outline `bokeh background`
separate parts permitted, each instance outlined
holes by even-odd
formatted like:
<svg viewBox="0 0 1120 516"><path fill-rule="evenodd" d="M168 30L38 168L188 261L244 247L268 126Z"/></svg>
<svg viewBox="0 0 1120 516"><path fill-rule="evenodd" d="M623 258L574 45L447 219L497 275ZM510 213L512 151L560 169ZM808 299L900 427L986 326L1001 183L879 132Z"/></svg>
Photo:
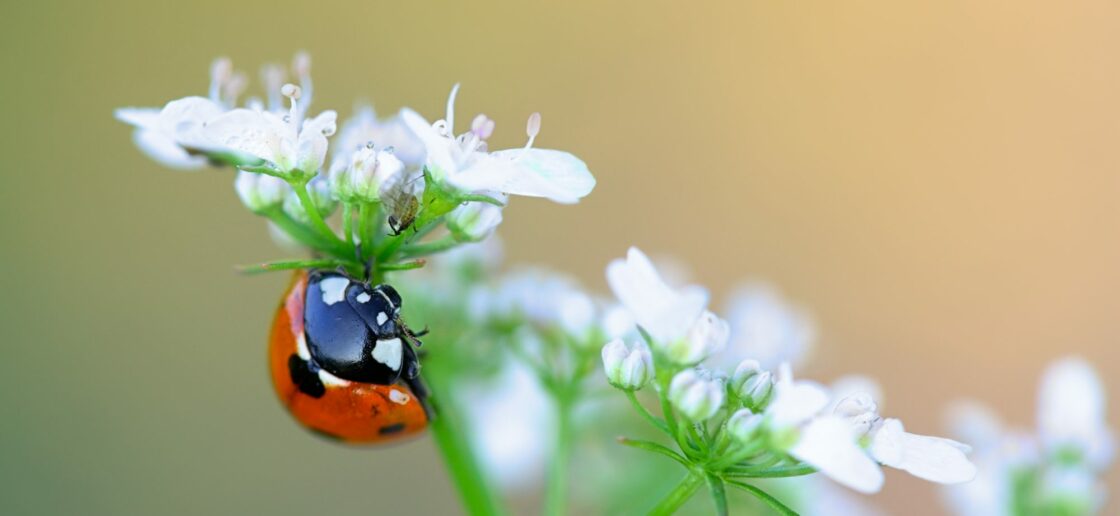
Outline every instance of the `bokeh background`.
<svg viewBox="0 0 1120 516"><path fill-rule="evenodd" d="M542 146L569 149L587 160L600 182L594 194L576 208L519 198L501 228L511 263L542 263L574 274L604 292L603 266L633 243L691 265L693 277L721 294L739 278L767 279L814 312L822 338L807 374L827 380L846 372L865 372L885 384L886 410L920 433L944 433L943 408L952 400L970 396L996 406L1012 424L1032 425L1036 383L1045 362L1070 352L1095 361L1114 395L1120 392L1120 209L1120 30L1120 4L1113 2L903 2L858 0L839 2L456 2L10 2L0 17L1 274L0 511L6 514L455 513L456 501L428 439L385 450L355 452L310 437L290 422L273 398L263 369L265 332L285 277L237 277L231 265L281 256L258 221L238 205L229 172L176 173L163 170L132 147L129 128L111 118L117 105L153 105L206 90L209 60L223 54L254 76L258 66L307 48L313 55L318 107L349 113L354 97L368 98L385 114L407 104L437 118L451 83L463 82L459 105L463 117L483 110L497 121L496 147L520 145L525 115L543 112ZM893 472L875 502L891 513L937 514L943 511L933 486Z"/></svg>

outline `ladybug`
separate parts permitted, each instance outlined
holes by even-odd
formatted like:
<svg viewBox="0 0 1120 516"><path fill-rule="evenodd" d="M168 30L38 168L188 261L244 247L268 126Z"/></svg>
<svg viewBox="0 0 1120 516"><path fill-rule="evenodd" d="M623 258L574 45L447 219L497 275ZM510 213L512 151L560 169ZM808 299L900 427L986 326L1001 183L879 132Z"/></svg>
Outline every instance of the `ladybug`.
<svg viewBox="0 0 1120 516"><path fill-rule="evenodd" d="M400 320L401 298L394 288L388 285L371 286L339 272L317 270L297 272L276 313L270 339L269 359L273 385L280 400L300 423L317 433L349 443L386 443L417 434L425 429L430 417L426 389L419 378L419 362L413 347L421 345L416 335Z"/></svg>

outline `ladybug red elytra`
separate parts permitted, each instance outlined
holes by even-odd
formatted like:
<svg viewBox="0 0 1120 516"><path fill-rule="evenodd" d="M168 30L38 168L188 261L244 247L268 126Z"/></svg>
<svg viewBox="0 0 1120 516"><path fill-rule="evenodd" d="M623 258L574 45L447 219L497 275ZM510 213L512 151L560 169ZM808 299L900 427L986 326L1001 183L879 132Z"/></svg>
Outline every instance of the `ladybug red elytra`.
<svg viewBox="0 0 1120 516"><path fill-rule="evenodd" d="M390 285L371 286L338 272L313 270L297 272L275 316L270 340L269 361L275 391L282 402L299 422L315 432L350 443L385 443L417 434L426 428L431 414L426 401L427 392L419 377L419 363L412 345L420 345L415 335L400 320L401 298Z"/></svg>

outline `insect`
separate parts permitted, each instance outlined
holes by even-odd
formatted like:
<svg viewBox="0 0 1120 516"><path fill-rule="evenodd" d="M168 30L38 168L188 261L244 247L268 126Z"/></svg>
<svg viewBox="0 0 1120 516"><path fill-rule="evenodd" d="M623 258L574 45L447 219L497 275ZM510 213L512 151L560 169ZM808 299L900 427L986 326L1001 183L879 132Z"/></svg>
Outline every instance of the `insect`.
<svg viewBox="0 0 1120 516"><path fill-rule="evenodd" d="M313 431L348 443L385 443L419 433L426 428L430 417L426 389L419 377L419 362L413 346L420 346L419 337L400 320L401 297L392 286L386 285L373 286L338 272L313 270L297 272L275 316L270 340L269 361L274 388L281 401L299 422Z"/></svg>
<svg viewBox="0 0 1120 516"><path fill-rule="evenodd" d="M417 216L420 207L420 203L416 196L416 189L422 176L418 175L410 179L406 179L401 175L397 175L392 182L382 186L387 193L383 199L388 212L387 222L394 236L398 236L411 227Z"/></svg>

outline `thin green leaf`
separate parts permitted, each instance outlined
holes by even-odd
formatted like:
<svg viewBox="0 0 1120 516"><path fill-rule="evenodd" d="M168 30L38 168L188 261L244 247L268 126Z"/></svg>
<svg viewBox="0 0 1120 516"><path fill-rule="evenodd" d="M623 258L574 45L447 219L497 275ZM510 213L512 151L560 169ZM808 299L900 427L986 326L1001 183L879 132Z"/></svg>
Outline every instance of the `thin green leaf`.
<svg viewBox="0 0 1120 516"><path fill-rule="evenodd" d="M660 454L670 458L686 467L690 467L688 461L683 457L665 446L649 441L632 439L625 437L619 437L617 441L624 445Z"/></svg>
<svg viewBox="0 0 1120 516"><path fill-rule="evenodd" d="M725 482L730 485L737 487L749 493L758 498L772 508L779 514L787 516L799 516L797 512L791 509L761 489L752 485L742 482L724 478Z"/></svg>

